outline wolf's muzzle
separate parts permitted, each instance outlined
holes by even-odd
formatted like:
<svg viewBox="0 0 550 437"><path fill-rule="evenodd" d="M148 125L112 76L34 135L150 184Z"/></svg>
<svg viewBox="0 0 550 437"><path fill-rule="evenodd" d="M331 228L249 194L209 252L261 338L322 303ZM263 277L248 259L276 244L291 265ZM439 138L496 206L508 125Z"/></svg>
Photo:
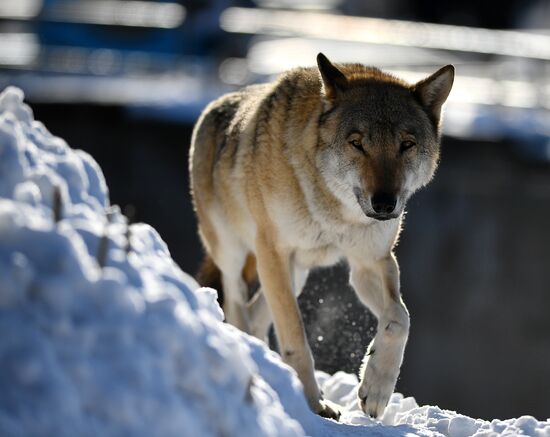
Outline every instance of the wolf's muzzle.
<svg viewBox="0 0 550 437"><path fill-rule="evenodd" d="M377 192L372 196L371 200L371 204L374 211L376 215L385 216L390 216L394 212L397 202L397 198L395 195L383 192Z"/></svg>

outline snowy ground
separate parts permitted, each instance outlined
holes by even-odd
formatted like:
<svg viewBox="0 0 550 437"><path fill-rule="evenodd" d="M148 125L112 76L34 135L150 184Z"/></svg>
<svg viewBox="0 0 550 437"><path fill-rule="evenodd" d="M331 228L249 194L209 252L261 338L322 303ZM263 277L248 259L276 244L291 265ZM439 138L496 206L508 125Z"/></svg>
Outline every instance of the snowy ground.
<svg viewBox="0 0 550 437"><path fill-rule="evenodd" d="M463 437L470 436L524 435L550 437L550 421L540 422L531 417L489 422L473 419L435 407L417 405L414 399L394 394L382 421L371 420L358 410L355 399L356 376L343 373L317 375L327 397L345 407L340 424L310 413L295 374L260 342L221 322L223 318L213 290L199 289L194 281L177 267L156 231L146 224L128 225L118 208L109 205L107 185L97 164L88 154L70 149L64 141L51 135L40 122L35 122L20 90L10 88L0 94L0 333L0 436L8 436L292 436L357 436L361 435L402 436L406 435Z"/></svg>

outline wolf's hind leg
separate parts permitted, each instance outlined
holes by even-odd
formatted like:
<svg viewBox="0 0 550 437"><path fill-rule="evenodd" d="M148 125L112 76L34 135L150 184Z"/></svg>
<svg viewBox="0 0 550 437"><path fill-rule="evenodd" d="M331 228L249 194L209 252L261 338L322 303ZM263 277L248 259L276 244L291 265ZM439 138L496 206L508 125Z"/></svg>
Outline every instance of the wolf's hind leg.
<svg viewBox="0 0 550 437"><path fill-rule="evenodd" d="M250 319L251 334L264 341L267 341L268 330L272 322L272 318L270 310L264 295L263 291L260 287L251 300L247 303L247 307Z"/></svg>
<svg viewBox="0 0 550 437"><path fill-rule="evenodd" d="M199 221L199 234L208 254L221 274L221 283L223 291L223 309L226 321L246 332L250 332L246 303L248 294L248 287L242 276L242 272L245 265L247 253L242 244L225 225L221 215L216 208L205 209L197 198L196 204Z"/></svg>
<svg viewBox="0 0 550 437"><path fill-rule="evenodd" d="M396 384L402 362L409 331L409 314L401 298L399 290L399 270L395 257L391 253L389 256L368 267L350 261L351 271L351 283L359 297L378 319L378 327L377 332L366 353L360 373L360 383L358 393L360 406L365 413L375 417L380 417L383 413Z"/></svg>
<svg viewBox="0 0 550 437"><path fill-rule="evenodd" d="M221 280L223 291L223 308L226 321L245 332L250 333L250 324L246 304L248 296L248 286L242 276L242 271L245 263L247 252L241 244L234 238L229 237L230 234L226 234L223 239L218 238L218 243L215 250L210 254L221 273Z"/></svg>
<svg viewBox="0 0 550 437"><path fill-rule="evenodd" d="M235 326L244 332L251 333L250 321L248 316L248 312L246 306L246 297L248 292L248 288L245 282L239 274L235 275L232 270L229 274L225 274L222 269L222 281L224 293L224 301L223 308L225 316L225 320L229 323Z"/></svg>

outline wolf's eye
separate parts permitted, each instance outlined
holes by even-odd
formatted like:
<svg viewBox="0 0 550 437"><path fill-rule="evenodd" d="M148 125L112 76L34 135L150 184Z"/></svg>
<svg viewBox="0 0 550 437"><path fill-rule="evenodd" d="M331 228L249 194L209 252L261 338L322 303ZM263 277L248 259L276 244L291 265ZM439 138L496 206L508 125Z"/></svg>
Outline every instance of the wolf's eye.
<svg viewBox="0 0 550 437"><path fill-rule="evenodd" d="M360 140L358 139L353 139L349 141L349 145L350 144L354 147L362 152L364 152L364 149Z"/></svg>
<svg viewBox="0 0 550 437"><path fill-rule="evenodd" d="M403 152L410 149L416 145L416 144L414 141L410 140L406 140L401 142L400 151Z"/></svg>

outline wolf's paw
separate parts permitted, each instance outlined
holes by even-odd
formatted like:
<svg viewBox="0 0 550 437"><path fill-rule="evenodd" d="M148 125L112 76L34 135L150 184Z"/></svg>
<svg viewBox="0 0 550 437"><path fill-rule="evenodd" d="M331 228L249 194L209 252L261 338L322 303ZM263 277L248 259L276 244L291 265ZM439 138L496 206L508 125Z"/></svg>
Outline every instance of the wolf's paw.
<svg viewBox="0 0 550 437"><path fill-rule="evenodd" d="M360 408L368 415L374 418L378 418L382 416L386 406L393 392L399 372L399 368L395 366L388 366L389 368L380 367L378 362L374 358L374 356L370 356L364 366L362 370L361 380L358 391L358 400Z"/></svg>
<svg viewBox="0 0 550 437"><path fill-rule="evenodd" d="M315 412L319 415L323 417L332 419L338 421L341 415L341 413L338 405L330 401L324 399L319 401L321 407Z"/></svg>

